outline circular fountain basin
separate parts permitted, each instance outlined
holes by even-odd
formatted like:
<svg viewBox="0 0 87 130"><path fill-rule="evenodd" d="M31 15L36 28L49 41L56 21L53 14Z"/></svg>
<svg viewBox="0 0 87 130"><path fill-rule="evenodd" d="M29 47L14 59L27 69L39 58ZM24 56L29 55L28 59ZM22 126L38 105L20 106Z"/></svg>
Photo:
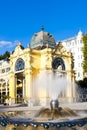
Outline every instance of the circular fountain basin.
<svg viewBox="0 0 87 130"><path fill-rule="evenodd" d="M38 108L38 110L35 106L34 108L32 107L29 111L27 107L22 108L23 112L18 106L17 110L19 111L8 112L4 112L0 114L0 123L1 121L0 125L4 128L5 127L7 128L3 130L11 130L10 129L10 127L13 126L15 126L13 127L18 129L16 130L22 129L22 128L19 127L23 127L23 129L24 130L26 130L26 126L27 128L28 126L27 130L29 127L29 130L33 129L34 128L36 130L38 129L41 130L47 129L52 130L50 129L54 130L58 130L56 129L63 130L70 130L71 128L75 129L76 127L76 130L79 130L80 126L82 128L86 127L87 123L87 115L85 112L83 117L78 110L77 112L76 110L76 112L71 109L67 107L63 107L63 108L58 106L58 109L56 106L52 111L51 109L47 107L48 108ZM15 108L12 109L15 110ZM8 127L9 125L9 129ZM4 129L0 129L2 130ZM84 128L83 130L85 130Z"/></svg>

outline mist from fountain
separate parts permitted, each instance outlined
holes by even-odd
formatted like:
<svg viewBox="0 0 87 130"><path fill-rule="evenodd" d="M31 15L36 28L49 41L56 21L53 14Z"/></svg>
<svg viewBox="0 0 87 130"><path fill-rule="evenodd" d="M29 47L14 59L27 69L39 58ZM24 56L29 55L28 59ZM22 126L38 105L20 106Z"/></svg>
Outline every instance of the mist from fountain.
<svg viewBox="0 0 87 130"><path fill-rule="evenodd" d="M59 93L66 91L67 87L68 86L72 85L70 83L65 76L60 77L56 75L52 72L50 73L44 72L40 72L34 80L33 83L32 87L33 85L32 89L33 87L32 93L32 97L35 98L46 98L44 97L48 98L47 97L51 99L51 100L54 99L52 100L57 99L59 98L57 97L61 94Z"/></svg>

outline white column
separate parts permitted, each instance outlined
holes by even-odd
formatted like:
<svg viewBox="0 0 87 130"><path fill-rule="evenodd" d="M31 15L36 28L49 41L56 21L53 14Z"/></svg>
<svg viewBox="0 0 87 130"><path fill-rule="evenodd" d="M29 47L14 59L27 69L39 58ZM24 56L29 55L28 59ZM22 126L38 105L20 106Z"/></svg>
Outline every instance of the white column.
<svg viewBox="0 0 87 130"><path fill-rule="evenodd" d="M1 83L1 104L2 102L2 89L3 83Z"/></svg>
<svg viewBox="0 0 87 130"><path fill-rule="evenodd" d="M6 95L8 95L8 81L6 79Z"/></svg>
<svg viewBox="0 0 87 130"><path fill-rule="evenodd" d="M15 74L15 80L14 85L14 89L15 101L17 104L17 76Z"/></svg>
<svg viewBox="0 0 87 130"><path fill-rule="evenodd" d="M23 77L23 99L25 96L25 90L26 92L25 87L25 79Z"/></svg>

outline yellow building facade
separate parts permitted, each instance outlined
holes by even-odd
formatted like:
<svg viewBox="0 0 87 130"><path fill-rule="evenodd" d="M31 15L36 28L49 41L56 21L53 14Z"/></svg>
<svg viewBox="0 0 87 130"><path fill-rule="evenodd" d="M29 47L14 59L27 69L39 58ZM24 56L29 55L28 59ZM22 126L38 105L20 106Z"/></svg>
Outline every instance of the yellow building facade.
<svg viewBox="0 0 87 130"><path fill-rule="evenodd" d="M9 82L9 88L10 104L18 103L23 102L27 102L31 104L30 101L31 100L33 99L34 95L34 93L39 93L40 95L41 91L37 92L37 89L35 88L34 87L34 82L37 77L38 80L38 75L41 73L45 73L49 74L53 73L55 75L59 75L59 77L63 77L66 76L66 77L70 82L74 82L74 74L72 66L72 57L71 53L67 52L63 46L60 44L62 43L56 44L54 38L50 33L46 32L45 33L43 27L42 30L40 32L36 33L32 36L31 41L28 48L25 48L23 47L21 42L18 43L18 44L11 55L10 56L10 63ZM63 98L73 98L74 96L72 85L68 87L67 86L67 90L63 96ZM40 96L38 96L40 100L41 99L43 98L46 102L47 99L49 99L49 94L46 92L42 97L42 93ZM44 75L41 80L41 81L39 80L41 86L44 87L45 83L44 84L42 83L44 80L43 81ZM33 93L34 89L35 89L36 92ZM51 80L48 81L48 85L50 81ZM59 87L61 87L60 85Z"/></svg>

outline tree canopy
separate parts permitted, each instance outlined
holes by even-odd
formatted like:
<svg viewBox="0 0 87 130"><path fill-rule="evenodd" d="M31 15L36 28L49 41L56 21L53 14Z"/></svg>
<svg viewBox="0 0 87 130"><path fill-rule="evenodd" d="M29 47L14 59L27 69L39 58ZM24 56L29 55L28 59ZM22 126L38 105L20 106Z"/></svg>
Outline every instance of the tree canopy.
<svg viewBox="0 0 87 130"><path fill-rule="evenodd" d="M83 39L82 39L84 44L83 51L83 58L84 56L83 66L84 72L86 72L87 74L87 32L84 36L83 34Z"/></svg>
<svg viewBox="0 0 87 130"><path fill-rule="evenodd" d="M80 80L75 83L77 83L79 87L83 88L87 88L87 78L82 79L84 80Z"/></svg>
<svg viewBox="0 0 87 130"><path fill-rule="evenodd" d="M10 52L6 51L3 55L0 55L0 60L2 60L10 57Z"/></svg>

